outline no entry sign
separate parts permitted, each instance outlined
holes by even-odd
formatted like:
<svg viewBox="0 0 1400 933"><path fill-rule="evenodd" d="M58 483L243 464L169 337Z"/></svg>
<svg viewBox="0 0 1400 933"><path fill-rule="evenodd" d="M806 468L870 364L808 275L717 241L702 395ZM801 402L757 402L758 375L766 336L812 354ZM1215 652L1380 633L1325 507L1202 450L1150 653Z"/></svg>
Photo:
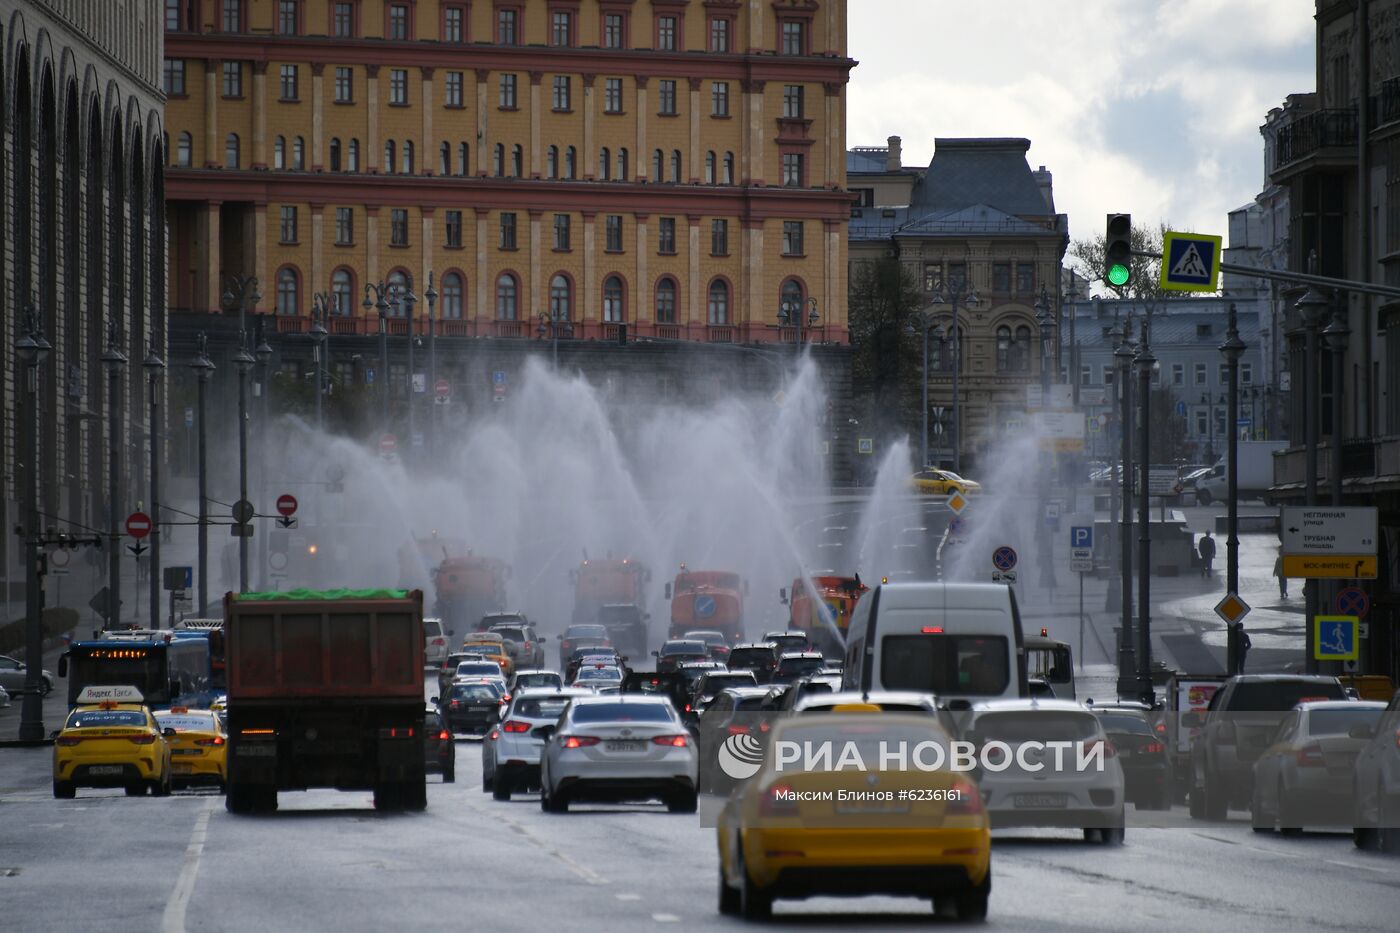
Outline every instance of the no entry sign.
<svg viewBox="0 0 1400 933"><path fill-rule="evenodd" d="M397 444L396 437L392 434L385 433L380 439L379 448L381 455L387 456L391 455L395 452Z"/></svg>
<svg viewBox="0 0 1400 933"><path fill-rule="evenodd" d="M292 494L284 494L279 496L276 502L276 507L281 516L290 517L297 511L298 505L297 499Z"/></svg>
<svg viewBox="0 0 1400 933"><path fill-rule="evenodd" d="M145 538L152 531L152 520L146 513L138 511L128 516L125 526L128 535L138 540Z"/></svg>

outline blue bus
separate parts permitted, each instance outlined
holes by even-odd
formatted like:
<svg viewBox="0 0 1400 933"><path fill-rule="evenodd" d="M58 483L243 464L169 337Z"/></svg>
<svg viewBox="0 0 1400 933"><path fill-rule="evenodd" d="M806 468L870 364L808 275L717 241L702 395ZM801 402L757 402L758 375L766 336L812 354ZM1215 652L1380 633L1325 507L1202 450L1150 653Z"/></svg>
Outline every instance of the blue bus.
<svg viewBox="0 0 1400 933"><path fill-rule="evenodd" d="M83 687L98 685L133 685L142 692L147 705L153 708L169 707L175 702L193 707L207 707L216 695L212 685L209 639L205 638L173 638L169 632L114 633L101 633L96 639L72 642L59 660L59 675L67 678L69 705L74 706Z"/></svg>

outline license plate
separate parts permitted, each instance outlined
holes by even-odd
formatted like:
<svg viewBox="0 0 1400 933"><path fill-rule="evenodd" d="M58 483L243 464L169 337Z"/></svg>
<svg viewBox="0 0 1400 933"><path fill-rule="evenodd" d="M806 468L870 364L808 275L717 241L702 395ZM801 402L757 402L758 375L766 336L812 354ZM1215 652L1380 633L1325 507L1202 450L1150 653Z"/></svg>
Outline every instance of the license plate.
<svg viewBox="0 0 1400 933"><path fill-rule="evenodd" d="M99 765L89 767L88 772L91 775L121 775L124 771L123 766L117 765Z"/></svg>
<svg viewBox="0 0 1400 933"><path fill-rule="evenodd" d="M644 743L637 741L609 741L605 743L605 749L610 752L639 752L645 749Z"/></svg>
<svg viewBox="0 0 1400 933"><path fill-rule="evenodd" d="M276 757L276 746L272 744L250 744L237 746L237 754L249 757Z"/></svg>
<svg viewBox="0 0 1400 933"><path fill-rule="evenodd" d="M1121 747L1117 749L1117 754L1122 758L1133 757L1133 749L1125 747Z"/></svg>
<svg viewBox="0 0 1400 933"><path fill-rule="evenodd" d="M172 749L172 756L196 756L201 754L200 749Z"/></svg>
<svg viewBox="0 0 1400 933"><path fill-rule="evenodd" d="M1019 794L1013 796L1013 803L1016 808L1064 808L1067 804L1066 794Z"/></svg>
<svg viewBox="0 0 1400 933"><path fill-rule="evenodd" d="M173 762L172 766L174 773L189 773L194 770L192 764L174 763Z"/></svg>

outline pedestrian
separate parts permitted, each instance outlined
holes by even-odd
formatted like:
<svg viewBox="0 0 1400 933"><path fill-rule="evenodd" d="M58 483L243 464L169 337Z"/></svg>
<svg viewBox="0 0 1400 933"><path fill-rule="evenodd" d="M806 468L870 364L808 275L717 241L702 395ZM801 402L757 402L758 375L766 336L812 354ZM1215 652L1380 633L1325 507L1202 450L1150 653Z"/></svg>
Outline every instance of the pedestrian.
<svg viewBox="0 0 1400 933"><path fill-rule="evenodd" d="M1283 570L1282 554L1280 548L1280 552L1276 558L1273 570L1273 574L1278 580L1280 598L1284 599L1288 599L1288 579Z"/></svg>
<svg viewBox="0 0 1400 933"><path fill-rule="evenodd" d="M1210 577L1213 572L1213 562L1216 551L1216 544L1208 529L1201 539L1198 547L1202 562L1202 577Z"/></svg>

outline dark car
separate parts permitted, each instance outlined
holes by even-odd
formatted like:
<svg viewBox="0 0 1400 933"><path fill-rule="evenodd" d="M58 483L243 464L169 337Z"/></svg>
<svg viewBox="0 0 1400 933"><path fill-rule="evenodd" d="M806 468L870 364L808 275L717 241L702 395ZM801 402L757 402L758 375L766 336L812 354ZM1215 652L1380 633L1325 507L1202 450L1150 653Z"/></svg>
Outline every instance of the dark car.
<svg viewBox="0 0 1400 933"><path fill-rule="evenodd" d="M477 735L487 733L498 721L502 699L502 695L494 685L486 681L465 681L452 684L441 705L451 732Z"/></svg>
<svg viewBox="0 0 1400 933"><path fill-rule="evenodd" d="M764 702L769 692L765 687L741 686L727 688L720 691L691 729L696 734L701 762L715 762L721 745L732 736L751 735L760 745L764 745L775 714L764 709ZM737 783L719 767L708 767L702 764L700 771L701 793L726 797Z"/></svg>
<svg viewBox="0 0 1400 933"><path fill-rule="evenodd" d="M752 670L758 683L764 684L769 682L778 663L779 651L773 643L752 643L736 645L731 650L728 664L729 670Z"/></svg>
<svg viewBox="0 0 1400 933"><path fill-rule="evenodd" d="M824 693L829 694L840 690L842 677L838 674L818 673L802 677L785 686L774 688L774 692L770 692L768 704L776 712L783 714L790 712L799 702L810 696Z"/></svg>
<svg viewBox="0 0 1400 933"><path fill-rule="evenodd" d="M696 640L671 640L664 643L659 651L653 652L656 662L656 670L663 673L676 670L683 661L709 660L709 651L704 641Z"/></svg>
<svg viewBox="0 0 1400 933"><path fill-rule="evenodd" d="M1091 708L1099 719L1114 749L1124 775L1125 800L1131 801L1136 809L1151 810L1169 810L1171 803L1171 787L1169 779L1169 765L1163 738L1157 734L1148 712L1137 709L1108 706L1096 706Z"/></svg>
<svg viewBox="0 0 1400 933"><path fill-rule="evenodd" d="M611 647L612 643L607 628L600 624L578 624L569 626L560 640L559 658L561 667L566 664L577 648L587 646Z"/></svg>
<svg viewBox="0 0 1400 933"><path fill-rule="evenodd" d="M688 704L689 708L686 712L689 716L698 718L713 701L720 691L728 688L758 686L751 671L731 671L722 669L704 672L696 682Z"/></svg>
<svg viewBox="0 0 1400 933"><path fill-rule="evenodd" d="M424 725L425 770L429 773L438 773L442 775L443 783L455 783L455 741L438 707L430 706L425 710Z"/></svg>
<svg viewBox="0 0 1400 933"><path fill-rule="evenodd" d="M658 673L656 672L625 672L621 693L662 695L670 699L677 712L681 712L689 695L689 680L679 672Z"/></svg>
<svg viewBox="0 0 1400 933"><path fill-rule="evenodd" d="M730 647L722 632L715 630L695 630L684 633L683 638L689 640L693 639L703 641L709 649L711 659L727 663L730 651Z"/></svg>
<svg viewBox="0 0 1400 933"><path fill-rule="evenodd" d="M598 609L598 621L606 630L611 641L619 650L638 657L647 650L647 620L651 617L635 604L605 604Z"/></svg>
<svg viewBox="0 0 1400 933"><path fill-rule="evenodd" d="M823 668L825 663L824 656L818 652L786 652L781 654L771 679L771 683L791 683L801 678L815 673Z"/></svg>

